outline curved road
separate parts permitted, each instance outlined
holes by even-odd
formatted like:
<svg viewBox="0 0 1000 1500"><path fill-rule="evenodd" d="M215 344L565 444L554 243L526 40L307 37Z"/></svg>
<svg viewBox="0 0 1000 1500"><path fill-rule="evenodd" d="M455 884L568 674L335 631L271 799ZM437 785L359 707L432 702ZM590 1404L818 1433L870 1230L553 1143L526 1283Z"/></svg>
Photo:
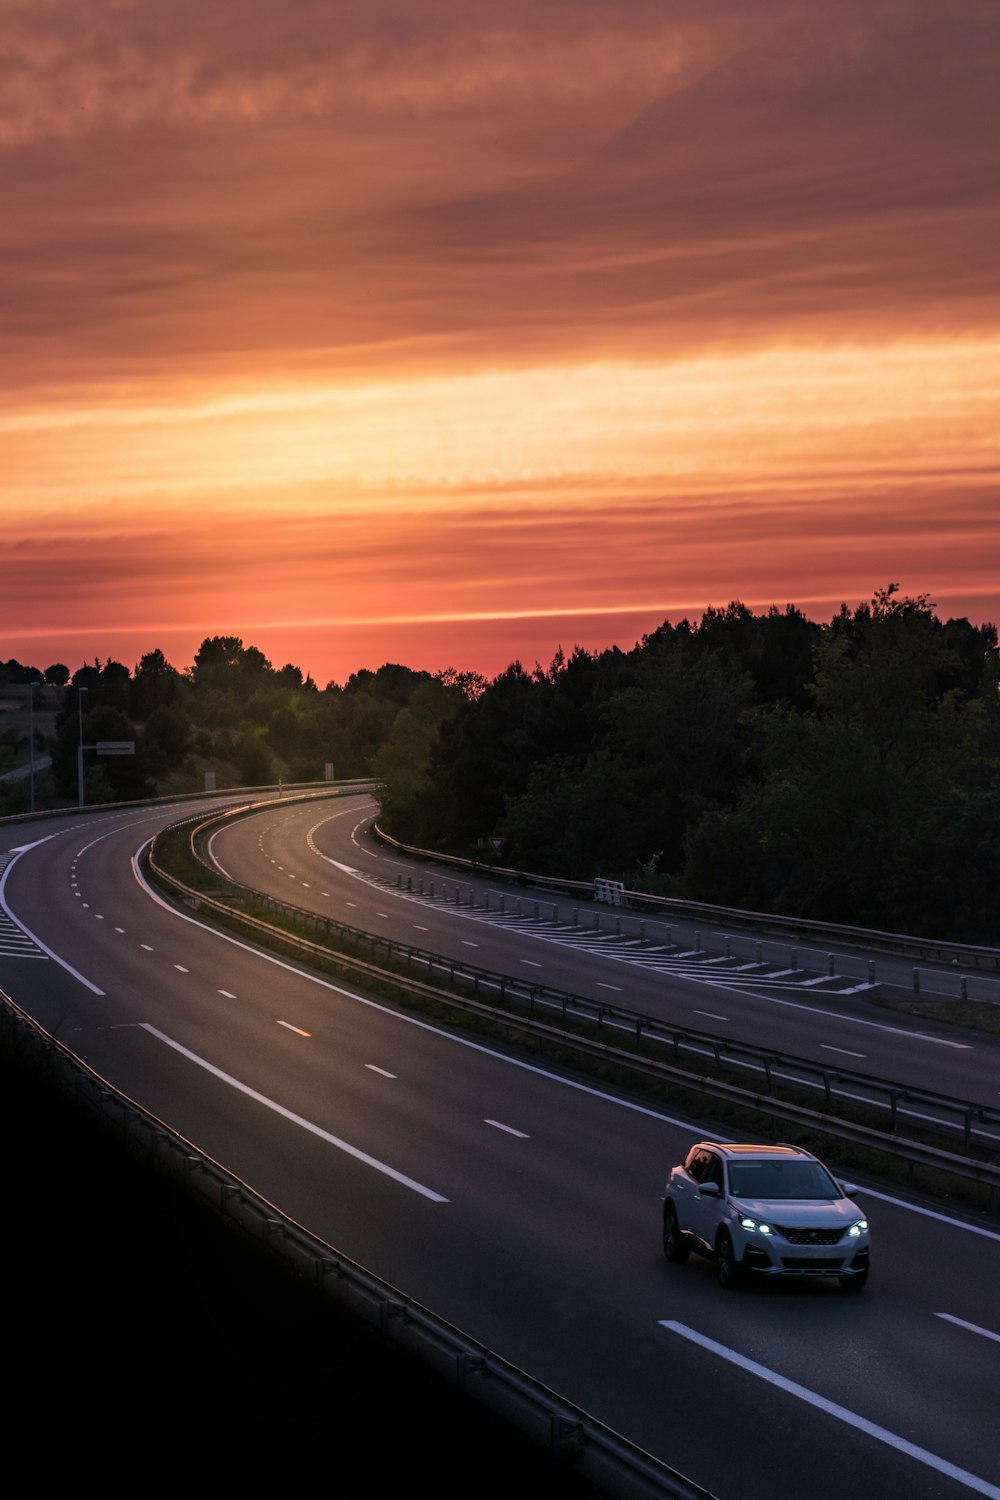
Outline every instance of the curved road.
<svg viewBox="0 0 1000 1500"><path fill-rule="evenodd" d="M991 1421L1000 1370L1000 1318L995 1297L1000 1231L881 1191L860 1192L874 1224L875 1262L869 1291L853 1298L822 1282L723 1293L706 1263L668 1268L659 1248L659 1197L668 1168L706 1128L496 1046L406 1016L219 934L152 897L133 873L132 857L156 828L181 816L178 808L103 812L0 829L0 984L90 1064L332 1244L725 1500L770 1500L774 1493L828 1500L862 1488L883 1497L1000 1495L1000 1464ZM647 1008L637 993L720 1011L747 998L676 973L673 978L429 904L394 886L400 867L365 842L366 801L271 805L216 837L212 850L230 873L363 926L381 923L398 936L426 925L425 946L437 947L444 929L483 966L559 962L596 985L622 983L622 1003ZM908 1036L902 1027L896 1069L954 1051ZM761 1013L796 1051L804 1011L775 1007Z"/></svg>
<svg viewBox="0 0 1000 1500"><path fill-rule="evenodd" d="M889 1012L870 1003L866 984L841 977L849 966L868 969L853 953L834 956L840 976L826 977L828 953L797 949L801 968L789 971L788 948L773 941L761 942L762 963L755 962L757 943L744 933L730 936L731 958L725 959L726 933L706 928L696 936L691 928L502 885L437 867L423 867L378 844L369 833L373 802L360 809L288 808L278 817L236 822L215 835L210 848L218 866L232 877L278 898L345 923L490 970L507 973L692 1028L992 1106L1000 1105L1000 1038ZM903 983L913 966L881 956L879 970ZM954 974L943 968L944 980L954 987Z"/></svg>

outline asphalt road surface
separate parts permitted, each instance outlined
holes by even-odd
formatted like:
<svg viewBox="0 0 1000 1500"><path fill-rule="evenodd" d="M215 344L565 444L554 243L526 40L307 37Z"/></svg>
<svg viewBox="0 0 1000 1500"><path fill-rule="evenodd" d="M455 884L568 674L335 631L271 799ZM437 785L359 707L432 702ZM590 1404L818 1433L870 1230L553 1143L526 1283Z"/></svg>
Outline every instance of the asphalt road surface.
<svg viewBox="0 0 1000 1500"><path fill-rule="evenodd" d="M835 1283L809 1282L722 1292L708 1263L667 1266L660 1251L660 1196L667 1171L708 1128L507 1049L406 1015L212 930L154 897L134 871L133 857L156 829L182 815L177 808L94 812L0 829L0 985L98 1071L333 1245L724 1500L836 1500L858 1489L878 1498L1000 1496L1000 1447L995 1438L1000 1376L1000 1229L863 1183L858 1196L873 1222L873 1277L863 1296L845 1296ZM905 1024L849 994L704 977L677 966L652 969L575 936L567 902L545 936L531 895L494 886L497 921L406 888L406 879L442 880L376 848L366 834L370 802L347 799L270 806L214 838L213 854L234 877L361 926L436 949L445 943L487 968L541 965L549 984L619 986L620 1003L673 1015L704 1011L698 1024L711 1031L714 1013L796 1053L842 1045L864 1054L866 1069L997 1098L996 1050L985 1039Z"/></svg>

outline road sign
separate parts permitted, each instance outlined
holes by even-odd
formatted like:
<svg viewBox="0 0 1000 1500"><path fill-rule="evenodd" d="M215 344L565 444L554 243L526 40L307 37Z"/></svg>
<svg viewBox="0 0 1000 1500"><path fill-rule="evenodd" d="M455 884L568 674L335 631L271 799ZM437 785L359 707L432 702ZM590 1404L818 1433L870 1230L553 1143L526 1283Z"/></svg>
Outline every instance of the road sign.
<svg viewBox="0 0 1000 1500"><path fill-rule="evenodd" d="M94 748L99 755L131 755L135 753L135 744L134 740L124 741L107 741L97 741Z"/></svg>
<svg viewBox="0 0 1000 1500"><path fill-rule="evenodd" d="M598 877L594 881L594 900L618 906L623 905L624 883L620 881L615 881Z"/></svg>

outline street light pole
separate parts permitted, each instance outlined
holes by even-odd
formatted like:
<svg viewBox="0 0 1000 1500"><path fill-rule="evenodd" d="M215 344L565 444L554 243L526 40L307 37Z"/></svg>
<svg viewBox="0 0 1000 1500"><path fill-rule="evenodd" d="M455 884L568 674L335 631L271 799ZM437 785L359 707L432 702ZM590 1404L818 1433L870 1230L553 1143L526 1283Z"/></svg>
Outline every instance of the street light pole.
<svg viewBox="0 0 1000 1500"><path fill-rule="evenodd" d="M78 771L78 804L79 808L84 808L83 759L83 724L82 695L88 690L86 686L78 685L79 703L78 713L79 717Z"/></svg>
<svg viewBox="0 0 1000 1500"><path fill-rule="evenodd" d="M33 718L33 699L35 683L33 681L28 683L29 693L29 749L30 811L33 815L35 809L35 744Z"/></svg>

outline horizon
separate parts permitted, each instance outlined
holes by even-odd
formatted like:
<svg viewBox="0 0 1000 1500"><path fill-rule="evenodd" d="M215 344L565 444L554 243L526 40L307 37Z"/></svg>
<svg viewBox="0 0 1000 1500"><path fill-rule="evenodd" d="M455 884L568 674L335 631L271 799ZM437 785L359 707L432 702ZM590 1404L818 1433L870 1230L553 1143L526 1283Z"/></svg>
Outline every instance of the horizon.
<svg viewBox="0 0 1000 1500"><path fill-rule="evenodd" d="M578 647L593 657L608 649L632 650L664 624L677 625L685 620L697 628L710 610L724 610L731 604L741 604L758 617L773 609L797 609L809 620L821 626L829 624L844 606L852 610L872 602L874 589L862 598L838 597L817 607L815 601L775 600L755 603L737 596L696 609L637 611L617 632L610 629L607 616L592 617L583 631L570 644L566 635L552 636L549 617L512 622L512 639L528 646L509 655L489 630L493 621L474 622L484 627L487 653L473 660L448 656L448 643L435 637L433 631L450 629L454 622L431 622L424 627L432 633L420 654L381 654L373 644L366 660L354 660L354 649L345 644L326 656L310 657L308 650L299 655L285 649L294 641L310 640L308 627L200 629L182 632L164 630L157 639L136 636L132 649L115 649L114 642L129 637L101 638L101 648L80 652L38 649L45 644L66 646L65 640L43 634L26 638L24 651L9 650L9 640L0 641L0 663L10 659L43 672L56 662L68 666L71 675L82 667L114 660L133 672L144 654L160 649L169 664L183 674L189 672L202 641L215 636L237 636L245 647L257 647L276 671L288 664L296 667L321 690L332 685L343 686L353 674L392 664L433 675L449 670L477 673L491 682L517 661L527 671L549 667L561 651L568 658ZM979 614L974 608L946 607L940 600L927 599L939 620L966 619L974 626L997 626L997 618ZM384 629L387 644L397 640L393 623L373 622L368 639L374 641ZM177 653L165 648L164 640L172 636L189 643ZM316 670L316 660L344 662L339 671ZM900 599L920 597L919 592L895 585ZM267 643L278 642L282 649L272 652Z"/></svg>

